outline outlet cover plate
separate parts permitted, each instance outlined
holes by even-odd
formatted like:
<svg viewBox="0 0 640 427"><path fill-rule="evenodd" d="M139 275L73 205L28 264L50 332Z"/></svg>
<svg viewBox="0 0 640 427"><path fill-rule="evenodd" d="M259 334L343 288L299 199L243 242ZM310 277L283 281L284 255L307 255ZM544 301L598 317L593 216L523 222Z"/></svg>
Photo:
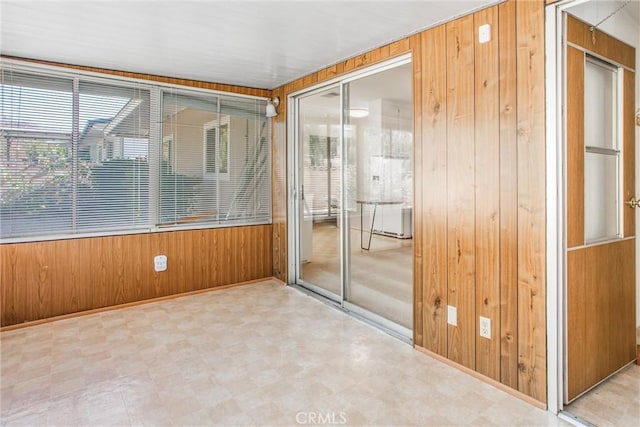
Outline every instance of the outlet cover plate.
<svg viewBox="0 0 640 427"><path fill-rule="evenodd" d="M480 316L480 336L489 339L491 339L491 319L486 317Z"/></svg>
<svg viewBox="0 0 640 427"><path fill-rule="evenodd" d="M159 255L154 257L154 267L156 272L166 271L167 269L167 256L165 255Z"/></svg>

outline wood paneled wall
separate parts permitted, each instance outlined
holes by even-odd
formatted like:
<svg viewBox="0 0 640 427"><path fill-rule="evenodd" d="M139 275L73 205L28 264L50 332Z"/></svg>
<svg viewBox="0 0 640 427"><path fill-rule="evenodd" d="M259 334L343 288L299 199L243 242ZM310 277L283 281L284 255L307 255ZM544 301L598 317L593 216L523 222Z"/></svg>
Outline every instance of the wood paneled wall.
<svg viewBox="0 0 640 427"><path fill-rule="evenodd" d="M277 120L274 144L276 150L287 151L286 134L277 126L286 121L286 98L288 94L400 54L411 52L413 60L415 165L414 170L414 344L496 380L541 402L546 402L545 164L544 105L544 1L519 1L511 0L339 63L288 84L274 92L281 97L280 115ZM286 208L287 204L285 174L274 171L279 176L274 181L274 270L286 279ZM479 336L479 315L491 319L491 340ZM491 24L492 40L481 45L477 40L478 26ZM457 306L458 327L447 324L447 305ZM286 167L285 155L277 152L278 168ZM276 225L275 217L285 222Z"/></svg>
<svg viewBox="0 0 640 427"><path fill-rule="evenodd" d="M0 245L1 313L1 325L5 326L67 314L231 284L272 276L272 227L268 225L128 235ZM153 256L167 254L169 268L163 272L154 272Z"/></svg>
<svg viewBox="0 0 640 427"><path fill-rule="evenodd" d="M545 150L544 127L544 10L541 2L508 2L423 33L422 92L422 154L428 166L422 170L423 207L416 206L416 220L422 222L423 250L422 294L423 316L416 318L416 323L422 322L423 337L416 336L416 344L514 388L540 401L546 401L545 265ZM491 340L479 336L479 316L491 319ZM493 39L481 44L477 39L478 26L491 25ZM457 326L447 325L447 306L457 307ZM430 66L430 59L446 57L446 66Z"/></svg>

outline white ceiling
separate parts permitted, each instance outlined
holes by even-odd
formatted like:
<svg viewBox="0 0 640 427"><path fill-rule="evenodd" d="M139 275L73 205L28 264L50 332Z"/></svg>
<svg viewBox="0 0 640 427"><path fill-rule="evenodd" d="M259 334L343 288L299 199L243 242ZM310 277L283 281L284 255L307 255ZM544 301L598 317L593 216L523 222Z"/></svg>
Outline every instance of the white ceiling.
<svg viewBox="0 0 640 427"><path fill-rule="evenodd" d="M322 68L479 8L500 2L495 0L349 1L148 1L64 1L0 0L0 52L5 55L213 82L272 89Z"/></svg>

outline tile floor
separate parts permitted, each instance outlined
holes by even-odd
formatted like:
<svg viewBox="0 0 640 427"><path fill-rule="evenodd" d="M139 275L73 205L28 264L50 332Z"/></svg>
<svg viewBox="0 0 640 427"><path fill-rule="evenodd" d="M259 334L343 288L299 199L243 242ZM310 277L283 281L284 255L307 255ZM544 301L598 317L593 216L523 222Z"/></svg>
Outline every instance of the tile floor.
<svg viewBox="0 0 640 427"><path fill-rule="evenodd" d="M564 410L579 418L599 427L640 426L640 365L633 364L626 367L621 371L567 406Z"/></svg>
<svg viewBox="0 0 640 427"><path fill-rule="evenodd" d="M123 425L351 425L567 425L561 420L416 351L410 346L296 290L270 281L44 324L1 334L1 425Z"/></svg>

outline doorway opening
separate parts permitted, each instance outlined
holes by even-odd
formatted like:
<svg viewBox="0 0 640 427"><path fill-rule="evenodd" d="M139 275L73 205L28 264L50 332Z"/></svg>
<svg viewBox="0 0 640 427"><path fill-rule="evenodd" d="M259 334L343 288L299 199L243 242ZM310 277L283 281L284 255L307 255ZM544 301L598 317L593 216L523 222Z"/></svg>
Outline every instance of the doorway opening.
<svg viewBox="0 0 640 427"><path fill-rule="evenodd" d="M634 123L638 88L638 62L636 50L640 47L640 5L627 2L583 1L563 1L550 7L555 11L557 66L558 126L559 190L561 205L558 212L562 240L559 250L557 323L558 333L558 377L549 379L551 385L557 384L557 402L549 402L574 422L586 424L633 424L637 419L638 398L637 385L640 380L640 366L636 365L638 337L638 256L636 199L636 140L639 133Z"/></svg>
<svg viewBox="0 0 640 427"><path fill-rule="evenodd" d="M291 209L292 238L291 283L301 286L332 301L344 309L380 326L407 341L412 340L413 318L413 135L412 70L410 57L402 57L315 88L291 96L292 149L293 193Z"/></svg>

